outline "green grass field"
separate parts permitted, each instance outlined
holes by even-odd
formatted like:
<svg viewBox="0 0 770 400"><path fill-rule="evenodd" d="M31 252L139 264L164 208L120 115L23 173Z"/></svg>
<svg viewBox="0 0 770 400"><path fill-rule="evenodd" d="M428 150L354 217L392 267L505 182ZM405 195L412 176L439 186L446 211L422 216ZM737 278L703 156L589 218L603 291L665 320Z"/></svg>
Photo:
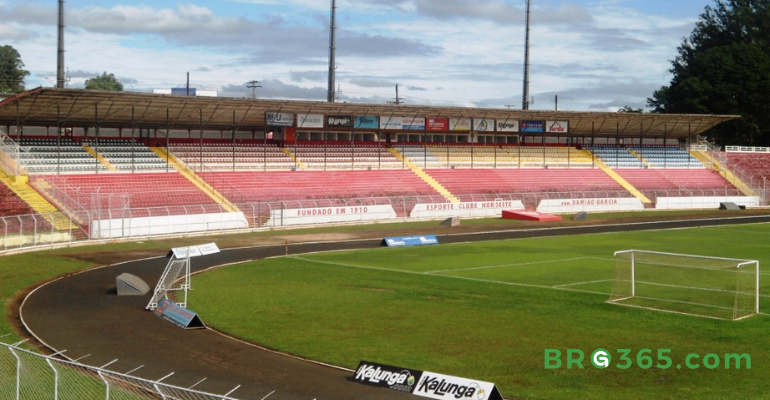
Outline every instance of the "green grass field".
<svg viewBox="0 0 770 400"><path fill-rule="evenodd" d="M431 246L427 247L324 253L279 258L232 266L195 276L188 304L210 325L244 339L293 354L353 368L361 359L495 382L508 398L547 399L647 399L724 399L769 398L770 352L765 343L770 327L770 315L761 315L737 322L671 314L608 304L615 262L612 256L616 250L637 249L757 260L770 267L766 243L770 240L770 225L745 225L665 231L592 235ZM560 349L565 365L567 349L581 349L586 355L582 369L545 369L544 349ZM684 357L698 352L700 364L706 354L715 353L723 360L718 369L687 369ZM745 353L751 355L751 368L724 369L725 353ZM613 359L609 369L595 369L587 358L597 348L608 349ZM643 349L652 349L653 367L645 370L638 365L636 355ZM671 349L672 367L656 368L658 349ZM625 370L615 367L620 361L619 349L629 349L633 365ZM763 280L762 293L770 293L770 285Z"/></svg>

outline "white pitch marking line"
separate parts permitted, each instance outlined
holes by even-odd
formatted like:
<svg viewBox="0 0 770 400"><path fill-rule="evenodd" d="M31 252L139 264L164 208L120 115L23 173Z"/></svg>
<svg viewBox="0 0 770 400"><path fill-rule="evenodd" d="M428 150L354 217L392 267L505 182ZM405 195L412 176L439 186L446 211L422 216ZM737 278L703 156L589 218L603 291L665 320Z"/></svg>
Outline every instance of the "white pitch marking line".
<svg viewBox="0 0 770 400"><path fill-rule="evenodd" d="M299 256L289 256L292 258L312 263L322 264L346 267L364 269L376 270L409 274L416 275L431 275L454 279L459 279L471 281L497 284L533 288L557 290L576 292L605 295L610 295L610 293L567 288L563 288L541 285L491 280L450 275L436 274L432 274L410 271L376 267L347 264L310 259Z"/></svg>
<svg viewBox="0 0 770 400"><path fill-rule="evenodd" d="M608 282L613 281L610 279L606 279L604 280L600 280L581 282L556 285L552 286L554 288L561 288L569 286L575 286L587 284L598 283Z"/></svg>
<svg viewBox="0 0 770 400"><path fill-rule="evenodd" d="M450 272L470 271L477 270L498 268L520 266L525 266L543 264L558 262L574 261L587 259L591 259L591 257L576 257L578 258L564 259L547 260L541 261L537 261L522 263L518 263L497 265L474 267L471 268L457 269L440 270L424 272L426 274L440 274Z"/></svg>

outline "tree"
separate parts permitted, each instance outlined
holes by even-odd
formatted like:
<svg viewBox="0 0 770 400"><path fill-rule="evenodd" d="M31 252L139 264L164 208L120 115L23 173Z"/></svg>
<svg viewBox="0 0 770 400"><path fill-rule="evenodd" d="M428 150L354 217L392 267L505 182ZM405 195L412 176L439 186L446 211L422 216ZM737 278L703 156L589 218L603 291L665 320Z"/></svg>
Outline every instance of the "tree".
<svg viewBox="0 0 770 400"><path fill-rule="evenodd" d="M638 108L634 109L633 107L626 105L618 110L618 113L634 113L641 114L645 112L642 108Z"/></svg>
<svg viewBox="0 0 770 400"><path fill-rule="evenodd" d="M96 77L85 80L85 89L98 90L123 91L123 86L112 73L108 74L106 71L101 76L97 75Z"/></svg>
<svg viewBox="0 0 770 400"><path fill-rule="evenodd" d="M20 55L16 49L8 45L0 46L0 93L19 93L25 91L24 78L31 73L23 69L24 65L21 59Z"/></svg>
<svg viewBox="0 0 770 400"><path fill-rule="evenodd" d="M648 99L648 105L654 112L738 115L742 118L718 126L707 133L720 145L770 145L770 2L751 0L715 0L715 5L706 7L691 35L678 48L678 54L672 62L673 79L670 84L654 92L652 97Z"/></svg>

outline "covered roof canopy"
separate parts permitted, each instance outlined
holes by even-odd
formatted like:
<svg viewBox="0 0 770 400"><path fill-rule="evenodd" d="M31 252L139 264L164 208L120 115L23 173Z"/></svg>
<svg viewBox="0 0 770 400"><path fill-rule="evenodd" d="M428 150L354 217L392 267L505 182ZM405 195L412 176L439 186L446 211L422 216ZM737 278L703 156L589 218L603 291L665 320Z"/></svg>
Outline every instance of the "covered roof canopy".
<svg viewBox="0 0 770 400"><path fill-rule="evenodd" d="M631 113L553 111L537 111L409 105L337 103L309 101L272 100L177 96L142 93L45 88L38 88L0 101L0 126L93 126L121 128L197 129L218 130L262 130L265 126L267 112L304 114L446 118L481 118L502 121L540 120L545 121L569 121L569 135L592 135L630 137L654 137L685 138L698 135L719 124L740 117L732 115L641 114Z"/></svg>

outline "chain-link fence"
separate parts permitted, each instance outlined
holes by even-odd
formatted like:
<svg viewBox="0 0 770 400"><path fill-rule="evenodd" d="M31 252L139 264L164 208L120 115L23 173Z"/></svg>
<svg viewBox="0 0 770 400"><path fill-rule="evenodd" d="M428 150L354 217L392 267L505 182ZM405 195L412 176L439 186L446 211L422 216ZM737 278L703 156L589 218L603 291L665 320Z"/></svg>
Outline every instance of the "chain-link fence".
<svg viewBox="0 0 770 400"><path fill-rule="evenodd" d="M158 399L191 400L238 400L228 395L218 395L175 386L156 381L141 378L54 357L42 355L20 347L21 343L9 344L0 342L0 398L18 400L62 399L95 400L135 400Z"/></svg>

